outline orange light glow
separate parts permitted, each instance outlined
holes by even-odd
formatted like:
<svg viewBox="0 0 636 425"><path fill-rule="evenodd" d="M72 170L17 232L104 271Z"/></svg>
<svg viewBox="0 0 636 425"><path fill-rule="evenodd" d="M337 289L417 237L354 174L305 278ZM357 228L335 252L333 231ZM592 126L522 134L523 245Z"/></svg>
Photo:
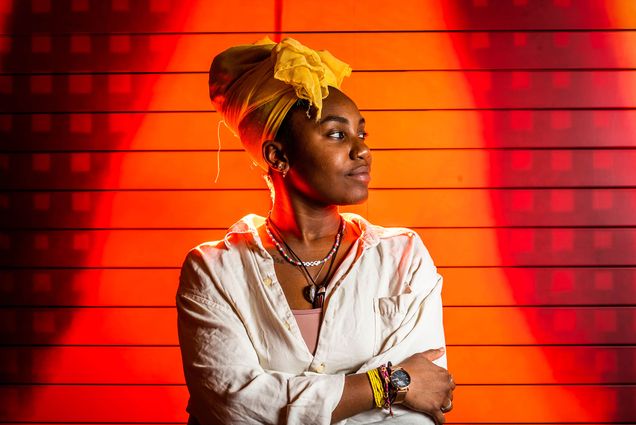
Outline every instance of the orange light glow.
<svg viewBox="0 0 636 425"><path fill-rule="evenodd" d="M0 375L7 384L0 388L2 422L65 423L185 423L187 398L177 342L174 296L181 262L189 249L204 241L222 238L226 228L247 212L266 214L270 200L264 181L209 103L207 83L210 59L228 46L256 41L266 35L276 40L289 35L349 62L355 71L342 87L357 102L367 122L374 159L370 197L364 204L345 208L381 225L411 227L420 234L444 278L444 314L449 364L458 386L449 423L636 423L635 399L636 247L636 110L636 5L630 0L608 2L559 0L494 2L489 0L311 1L112 0L108 1L0 0L0 175L7 193L0 194L0 214L8 223L0 235Z"/></svg>

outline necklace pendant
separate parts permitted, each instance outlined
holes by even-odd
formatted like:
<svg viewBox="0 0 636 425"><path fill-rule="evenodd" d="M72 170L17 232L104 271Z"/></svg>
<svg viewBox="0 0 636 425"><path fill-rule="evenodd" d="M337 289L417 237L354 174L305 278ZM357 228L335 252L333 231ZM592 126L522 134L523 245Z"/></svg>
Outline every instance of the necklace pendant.
<svg viewBox="0 0 636 425"><path fill-rule="evenodd" d="M314 308L322 308L324 303L324 300L326 292L326 287L324 286L320 286L317 291L314 301L312 303Z"/></svg>
<svg viewBox="0 0 636 425"><path fill-rule="evenodd" d="M316 286L312 284L311 284L303 288L303 294L305 299L309 302L313 304L316 296Z"/></svg>

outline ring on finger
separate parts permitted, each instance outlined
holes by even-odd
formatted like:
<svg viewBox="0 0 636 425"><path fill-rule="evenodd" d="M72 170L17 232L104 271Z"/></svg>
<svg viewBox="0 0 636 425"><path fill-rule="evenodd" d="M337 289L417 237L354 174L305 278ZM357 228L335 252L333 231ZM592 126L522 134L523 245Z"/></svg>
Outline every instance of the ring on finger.
<svg viewBox="0 0 636 425"><path fill-rule="evenodd" d="M440 410L444 413L445 413L451 410L453 406L452 401L453 400L449 400L447 404L443 406L442 406Z"/></svg>

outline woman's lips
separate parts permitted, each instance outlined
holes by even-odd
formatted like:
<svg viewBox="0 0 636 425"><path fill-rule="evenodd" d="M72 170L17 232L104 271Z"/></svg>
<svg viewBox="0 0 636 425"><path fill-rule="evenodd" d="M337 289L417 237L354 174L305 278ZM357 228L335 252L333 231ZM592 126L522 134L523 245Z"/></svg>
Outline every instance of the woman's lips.
<svg viewBox="0 0 636 425"><path fill-rule="evenodd" d="M348 175L348 176L365 183L369 183L370 179L371 179L370 174L370 167L368 166L360 166L351 171Z"/></svg>

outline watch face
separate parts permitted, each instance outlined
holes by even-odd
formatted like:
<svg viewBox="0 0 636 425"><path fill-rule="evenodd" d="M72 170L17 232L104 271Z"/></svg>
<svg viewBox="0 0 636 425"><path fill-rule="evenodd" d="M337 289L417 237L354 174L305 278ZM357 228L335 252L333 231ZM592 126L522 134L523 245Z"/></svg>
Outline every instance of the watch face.
<svg viewBox="0 0 636 425"><path fill-rule="evenodd" d="M409 376L407 372L401 369L393 371L390 377L390 380L394 387L399 389L404 388L409 386L411 381Z"/></svg>

